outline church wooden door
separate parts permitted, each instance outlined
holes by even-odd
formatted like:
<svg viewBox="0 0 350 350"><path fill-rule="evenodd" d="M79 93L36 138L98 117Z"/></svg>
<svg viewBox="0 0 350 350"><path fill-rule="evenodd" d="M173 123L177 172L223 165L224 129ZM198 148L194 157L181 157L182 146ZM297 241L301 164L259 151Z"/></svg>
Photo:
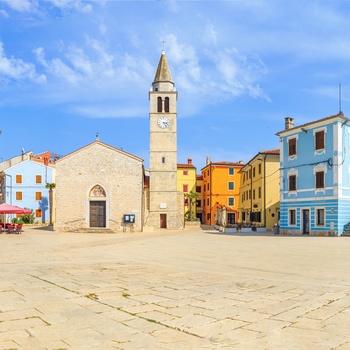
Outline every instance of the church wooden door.
<svg viewBox="0 0 350 350"><path fill-rule="evenodd" d="M160 228L167 228L167 215L165 214L160 214Z"/></svg>
<svg viewBox="0 0 350 350"><path fill-rule="evenodd" d="M90 201L90 227L106 227L106 202L104 201Z"/></svg>

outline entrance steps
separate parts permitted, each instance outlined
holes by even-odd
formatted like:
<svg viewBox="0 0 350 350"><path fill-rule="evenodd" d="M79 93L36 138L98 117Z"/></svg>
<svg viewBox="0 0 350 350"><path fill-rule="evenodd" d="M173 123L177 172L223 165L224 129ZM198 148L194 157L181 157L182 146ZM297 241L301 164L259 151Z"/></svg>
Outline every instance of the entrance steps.
<svg viewBox="0 0 350 350"><path fill-rule="evenodd" d="M74 230L71 232L82 233L96 233L115 234L115 231L112 230L108 228L81 228L79 229Z"/></svg>

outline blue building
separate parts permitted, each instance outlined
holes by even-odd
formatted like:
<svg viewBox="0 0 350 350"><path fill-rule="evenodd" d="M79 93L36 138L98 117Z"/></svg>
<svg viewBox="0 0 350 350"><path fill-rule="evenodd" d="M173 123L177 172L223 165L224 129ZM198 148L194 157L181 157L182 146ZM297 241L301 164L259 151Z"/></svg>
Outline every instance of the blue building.
<svg viewBox="0 0 350 350"><path fill-rule="evenodd" d="M50 218L49 215L49 191L46 187L46 183L54 183L55 167L54 162L50 161L50 153L48 152L34 156L32 152L28 152L21 155L0 163L1 193L1 202L21 207L30 209L34 212L35 220L40 223L48 223Z"/></svg>
<svg viewBox="0 0 350 350"><path fill-rule="evenodd" d="M305 234L321 236L338 236L342 234L350 219L350 120L341 113L298 126L294 126L294 118L285 118L285 130L277 133L280 139L280 233L298 235Z"/></svg>

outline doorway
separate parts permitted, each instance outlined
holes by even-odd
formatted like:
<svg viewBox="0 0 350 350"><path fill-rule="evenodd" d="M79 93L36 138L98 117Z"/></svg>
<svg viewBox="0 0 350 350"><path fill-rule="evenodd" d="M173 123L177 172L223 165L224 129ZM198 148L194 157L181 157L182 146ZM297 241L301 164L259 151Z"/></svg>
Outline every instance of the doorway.
<svg viewBox="0 0 350 350"><path fill-rule="evenodd" d="M167 214L160 214L160 228L167 228Z"/></svg>
<svg viewBox="0 0 350 350"><path fill-rule="evenodd" d="M104 201L90 201L90 227L98 227L103 228L101 227L106 227L106 202Z"/></svg>
<svg viewBox="0 0 350 350"><path fill-rule="evenodd" d="M302 234L309 234L309 209L303 209L302 212L302 220L303 218L302 225Z"/></svg>
<svg viewBox="0 0 350 350"><path fill-rule="evenodd" d="M231 224L231 225L236 223L236 213L228 213L227 216L227 224Z"/></svg>

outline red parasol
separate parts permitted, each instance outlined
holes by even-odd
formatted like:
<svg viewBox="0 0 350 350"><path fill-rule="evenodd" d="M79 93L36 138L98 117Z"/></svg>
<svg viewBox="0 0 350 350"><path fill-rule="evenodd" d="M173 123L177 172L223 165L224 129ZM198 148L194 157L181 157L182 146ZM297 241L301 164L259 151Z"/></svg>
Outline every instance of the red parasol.
<svg viewBox="0 0 350 350"><path fill-rule="evenodd" d="M0 214L31 214L32 212L30 210L16 206L7 204L8 203L3 203L1 204L0 205Z"/></svg>

